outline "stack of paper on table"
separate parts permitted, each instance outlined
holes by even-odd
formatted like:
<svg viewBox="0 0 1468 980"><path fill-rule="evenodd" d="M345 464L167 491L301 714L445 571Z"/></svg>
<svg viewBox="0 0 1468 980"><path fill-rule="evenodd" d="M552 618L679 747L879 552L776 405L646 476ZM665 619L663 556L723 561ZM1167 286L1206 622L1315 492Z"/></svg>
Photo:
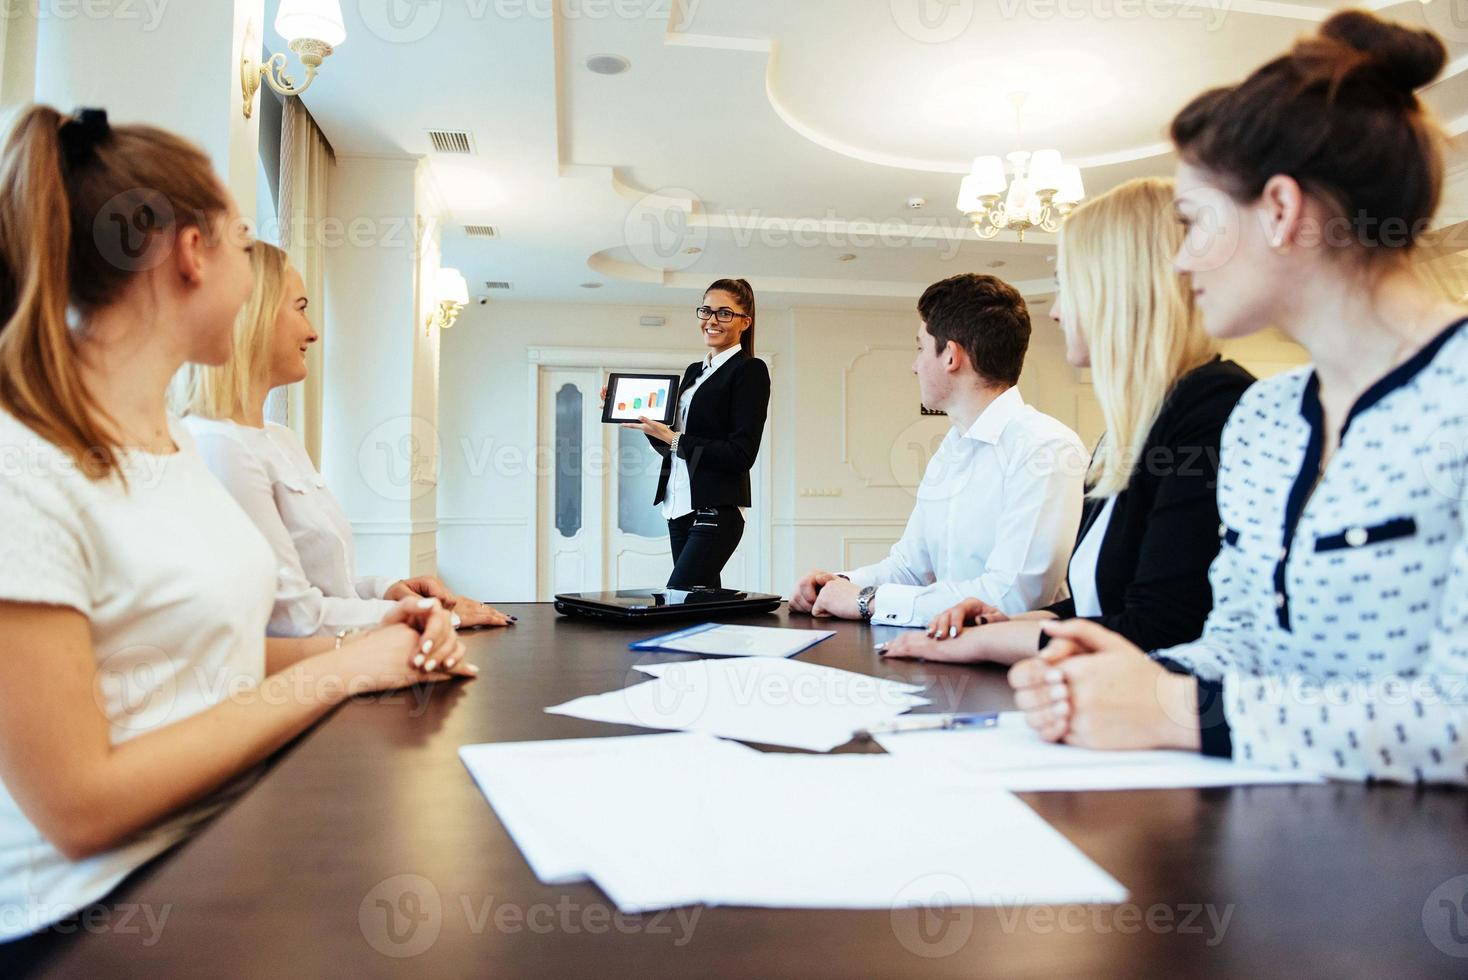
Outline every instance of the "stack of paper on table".
<svg viewBox="0 0 1468 980"><path fill-rule="evenodd" d="M980 784L1015 791L1107 790L1271 784L1322 783L1318 774L1253 766L1182 751L1099 751L1045 742L1026 723L1021 712L1005 712L996 727L979 730L933 731L878 735L876 740L889 754L937 765L953 764L971 772Z"/></svg>
<svg viewBox="0 0 1468 980"><path fill-rule="evenodd" d="M460 757L521 850L538 879L550 885L586 880L588 860L576 841L594 832L593 822L603 798L625 793L609 780L625 779L636 783L689 783L708 767L716 769L730 756L758 754L739 744L697 734L670 734L588 739L473 745L460 748ZM568 813L587 818L588 826L573 829L567 835L552 832L558 819ZM657 819L659 828L666 816Z"/></svg>
<svg viewBox="0 0 1468 980"><path fill-rule="evenodd" d="M930 702L917 694L923 687L800 661L764 658L736 658L641 665L635 669L656 679L602 694L583 697L544 710L577 718L657 729L699 732L734 739L824 752L848 742L855 732Z"/></svg>
<svg viewBox="0 0 1468 980"><path fill-rule="evenodd" d="M816 908L888 909L905 906L1120 902L1126 890L1009 792L977 786L963 770L890 756L807 756L757 753L701 735L690 734L464 747L460 755L538 875L551 882L589 876L626 913L694 904Z"/></svg>

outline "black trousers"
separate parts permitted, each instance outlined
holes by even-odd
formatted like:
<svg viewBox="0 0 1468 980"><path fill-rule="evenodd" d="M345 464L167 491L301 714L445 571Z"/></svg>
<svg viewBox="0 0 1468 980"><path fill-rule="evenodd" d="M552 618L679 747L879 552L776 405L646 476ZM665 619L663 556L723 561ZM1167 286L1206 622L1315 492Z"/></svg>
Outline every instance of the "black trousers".
<svg viewBox="0 0 1468 980"><path fill-rule="evenodd" d="M703 508L668 523L675 567L667 585L669 589L690 590L700 587L721 588L721 572L741 541L745 526L744 518L737 506Z"/></svg>

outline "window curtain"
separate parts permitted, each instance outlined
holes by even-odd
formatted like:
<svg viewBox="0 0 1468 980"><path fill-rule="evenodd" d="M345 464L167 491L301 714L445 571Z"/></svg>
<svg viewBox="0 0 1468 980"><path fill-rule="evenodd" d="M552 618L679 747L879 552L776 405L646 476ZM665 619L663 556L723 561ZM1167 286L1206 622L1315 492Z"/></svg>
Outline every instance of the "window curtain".
<svg viewBox="0 0 1468 980"><path fill-rule="evenodd" d="M278 206L281 245L303 277L314 323L320 328L325 323L325 255L320 228L326 216L329 174L334 164L334 152L303 103L295 96L283 100ZM323 370L323 345L328 339L311 347L307 355L308 376L303 383L273 392L272 407L301 439L316 467L321 467Z"/></svg>

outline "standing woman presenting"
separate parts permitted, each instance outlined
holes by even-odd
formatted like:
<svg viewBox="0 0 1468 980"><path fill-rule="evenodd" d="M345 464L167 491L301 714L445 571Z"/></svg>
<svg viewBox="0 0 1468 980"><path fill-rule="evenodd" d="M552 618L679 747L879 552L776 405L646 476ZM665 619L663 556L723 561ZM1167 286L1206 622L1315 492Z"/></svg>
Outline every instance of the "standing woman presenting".
<svg viewBox="0 0 1468 980"><path fill-rule="evenodd" d="M645 417L623 426L643 431L664 460L656 500L668 524L675 566L667 587L686 591L697 587L720 588L722 570L740 543L745 525L742 509L752 505L750 472L756 461L768 412L771 384L767 365L754 356L756 306L753 289L745 279L719 279L709 287L696 313L708 352L685 371L674 429Z"/></svg>

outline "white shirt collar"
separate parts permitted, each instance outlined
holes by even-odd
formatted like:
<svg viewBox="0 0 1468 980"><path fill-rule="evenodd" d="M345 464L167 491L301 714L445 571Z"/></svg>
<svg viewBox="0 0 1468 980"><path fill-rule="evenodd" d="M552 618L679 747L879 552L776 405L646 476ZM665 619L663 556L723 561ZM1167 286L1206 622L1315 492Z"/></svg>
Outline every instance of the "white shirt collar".
<svg viewBox="0 0 1468 980"><path fill-rule="evenodd" d="M742 351L742 346L737 344L722 353L715 355L711 353L704 358L704 373L709 373L721 367L736 355Z"/></svg>
<svg viewBox="0 0 1468 980"><path fill-rule="evenodd" d="M1012 420L1026 407L1017 385L1010 388L989 404L962 438L996 445L1008 423Z"/></svg>

